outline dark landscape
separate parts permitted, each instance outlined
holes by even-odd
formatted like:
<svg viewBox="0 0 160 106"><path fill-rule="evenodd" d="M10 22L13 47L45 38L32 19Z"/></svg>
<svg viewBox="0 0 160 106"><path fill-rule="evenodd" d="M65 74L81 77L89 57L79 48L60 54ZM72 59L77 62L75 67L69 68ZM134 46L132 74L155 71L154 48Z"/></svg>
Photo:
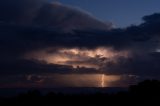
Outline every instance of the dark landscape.
<svg viewBox="0 0 160 106"><path fill-rule="evenodd" d="M73 88L69 90L73 90L73 93L72 91L68 92L65 88L66 91L60 92L51 92L44 94L38 90L31 90L25 93L17 94L17 96L3 97L0 98L0 101L1 105L8 106L12 105L21 106L30 106L34 105L45 106L55 106L66 105L70 106L77 105L90 105L97 106L101 105L110 106L115 105L113 106L119 105L128 106L128 105L132 106L147 105L159 105L160 91L160 81L156 80L145 80L145 81L138 83L140 84L130 86L128 89L129 90L122 90L122 89L118 91L118 89L111 92L110 93L111 88L110 90L106 88ZM63 90L62 87L61 90ZM76 93L74 92L77 91ZM92 89L92 93L91 91Z"/></svg>

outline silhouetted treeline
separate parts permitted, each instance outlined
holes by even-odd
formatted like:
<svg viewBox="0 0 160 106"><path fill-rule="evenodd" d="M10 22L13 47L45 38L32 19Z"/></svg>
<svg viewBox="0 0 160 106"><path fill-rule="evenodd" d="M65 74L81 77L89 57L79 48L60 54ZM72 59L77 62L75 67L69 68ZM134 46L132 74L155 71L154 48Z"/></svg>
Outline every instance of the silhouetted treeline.
<svg viewBox="0 0 160 106"><path fill-rule="evenodd" d="M118 105L127 106L135 106L148 105L152 106L156 105L158 106L160 101L160 81L156 80L147 80L145 81L138 83L140 84L130 86L128 90L129 91L124 92L112 93L100 93L96 92L93 94L70 94L52 93L54 92L49 93L46 95L41 95L41 93L37 90L30 91L27 93L23 94L19 94L19 95L15 97L5 98L0 98L0 104L2 104L2 106L10 106L14 105L19 106L33 106L31 105L40 106L57 106L62 105L77 106L81 105L86 106L86 105L93 106L99 106L103 105L108 106L114 106Z"/></svg>

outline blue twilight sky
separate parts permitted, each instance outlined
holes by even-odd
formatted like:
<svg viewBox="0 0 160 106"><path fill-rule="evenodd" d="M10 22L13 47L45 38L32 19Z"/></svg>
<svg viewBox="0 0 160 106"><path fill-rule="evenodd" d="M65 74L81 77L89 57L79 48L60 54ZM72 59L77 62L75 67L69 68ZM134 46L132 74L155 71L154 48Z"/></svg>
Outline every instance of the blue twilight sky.
<svg viewBox="0 0 160 106"><path fill-rule="evenodd" d="M146 15L149 15L156 12L160 12L160 0L48 0L51 1L58 1L64 4L67 4L72 6L76 6L81 8L91 13L98 18L104 21L110 21L118 27L125 27L132 24L138 24L141 22L141 18Z"/></svg>

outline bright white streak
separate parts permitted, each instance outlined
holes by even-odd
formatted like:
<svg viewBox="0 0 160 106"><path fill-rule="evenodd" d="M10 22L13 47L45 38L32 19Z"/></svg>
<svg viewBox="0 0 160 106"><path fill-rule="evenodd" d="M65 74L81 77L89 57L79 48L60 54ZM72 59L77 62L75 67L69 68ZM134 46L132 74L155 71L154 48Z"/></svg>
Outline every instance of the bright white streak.
<svg viewBox="0 0 160 106"><path fill-rule="evenodd" d="M105 75L103 73L101 76L101 86L102 88L105 87Z"/></svg>

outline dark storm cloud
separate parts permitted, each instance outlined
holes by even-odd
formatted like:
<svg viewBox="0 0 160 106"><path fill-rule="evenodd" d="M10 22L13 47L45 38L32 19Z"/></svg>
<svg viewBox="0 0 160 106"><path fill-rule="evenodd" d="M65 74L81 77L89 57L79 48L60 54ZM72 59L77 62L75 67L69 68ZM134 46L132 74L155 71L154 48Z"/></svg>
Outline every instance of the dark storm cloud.
<svg viewBox="0 0 160 106"><path fill-rule="evenodd" d="M55 33L55 29L58 33L57 29L49 28L45 26L59 25L63 27L69 27L72 22L75 21L74 23L75 27L80 23L87 24L90 19L90 26L97 26L99 25L97 20L93 19L89 15L77 10L63 5L58 3L47 3L41 0L15 0L13 3L13 0L7 0L5 1L1 0L1 12L0 10L1 16L1 37L4 43L7 41L16 46L21 46L20 43L24 46L23 48L27 50L27 48L34 49L39 47L42 48L45 46L63 46L74 47L72 46L91 48L89 47L106 46L111 46L117 49L124 49L137 46L135 42L141 42L148 43L152 39L159 35L159 14L155 14L151 16L144 17L144 23L138 26L132 26L125 29L116 29L109 31L100 31L104 28L99 29L95 27L95 29L90 29L82 25L83 31L75 28L75 33L73 34L61 34ZM26 24L28 24L28 21L24 19L31 19L31 25L25 27ZM28 13L27 11L32 10L34 7L35 12ZM4 24L9 21L14 23ZM17 23L24 23L21 25L17 24ZM36 12L35 16L31 15ZM19 18L20 16L23 22ZM35 24L40 26L34 26ZM69 26L64 26L68 24ZM16 17L14 20L14 16ZM5 38L7 39L5 42ZM54 18L57 17L57 19Z"/></svg>
<svg viewBox="0 0 160 106"><path fill-rule="evenodd" d="M31 19L34 14L36 13L37 9L41 7L41 6L44 1L45 0L0 0L0 13L1 15L0 20L2 21L14 23L20 23L18 24L22 23L26 22L26 21Z"/></svg>
<svg viewBox="0 0 160 106"><path fill-rule="evenodd" d="M139 50L143 49L147 50L154 49L158 46L159 42L159 22L151 23L147 21L142 24L138 26L132 26L125 29L116 29L109 31L98 31L93 30L79 31L76 30L74 34L66 33L56 33L59 31L52 29L48 29L41 27L28 27L30 26L25 27L20 25L1 23L0 22L1 34L1 48L5 50L8 45L13 53L17 51L20 53L20 51L23 52L30 51L34 49L41 49L54 46L67 47L79 47L94 48L100 46L105 46L112 47L118 50L125 49L139 49ZM152 16L149 17L153 17L153 14Z"/></svg>
<svg viewBox="0 0 160 106"><path fill-rule="evenodd" d="M153 76L151 77L155 76L155 77L160 75L160 70L159 72L160 68L159 64L160 62L160 53L155 52L147 55L143 54L145 55L136 55L130 58L124 59L126 58L118 58L116 63L111 62L107 63L107 64L104 68L104 69L109 70L111 71L107 71L107 74L114 74L114 75L116 74L121 75L126 74L131 75L146 76Z"/></svg>
<svg viewBox="0 0 160 106"><path fill-rule="evenodd" d="M27 60L17 59L18 60L13 60L5 62L6 61L1 62L0 64L0 68L1 72L0 70L1 75L8 74L25 74L40 73L64 73L73 71L73 68L70 66L60 65L48 64L44 62L32 60L31 61Z"/></svg>
<svg viewBox="0 0 160 106"><path fill-rule="evenodd" d="M126 38L132 39L125 42L128 47L124 49L126 49L131 50L132 56L129 58L125 58L121 57L117 58L116 64L115 62L108 62L104 68L105 69L111 71L107 71L107 74L121 74L119 75L125 74L132 75L136 75L140 76L144 78L150 78L155 79L153 78L158 78L160 74L160 65L159 67L160 59L160 54L158 50L160 46L160 30L159 32L160 26L160 14L157 13L155 14L143 17L144 23L138 26L132 26L127 28L124 33L125 34L127 35Z"/></svg>
<svg viewBox="0 0 160 106"><path fill-rule="evenodd" d="M106 30L111 28L112 27L111 24L105 24L100 21L94 17L90 14L77 8L72 8L68 6L63 5L59 3L51 3L49 4L45 4L45 5L41 7L38 14L33 21L34 24L40 25L48 27L49 26L54 27L52 28L62 29L66 32L69 32L74 29L80 29L78 30L87 29L95 29Z"/></svg>
<svg viewBox="0 0 160 106"><path fill-rule="evenodd" d="M19 75L23 74L21 75L34 74L39 74L52 73L57 74L55 73L60 74L68 74L72 73L77 74L81 73L82 74L90 74L99 73L99 70L97 70L93 68L86 68L84 67L80 68L76 68L76 69L71 66L67 65L61 65L53 64L49 64L43 61L31 60L24 60L20 59L18 60L4 61L0 61L0 74L3 75Z"/></svg>
<svg viewBox="0 0 160 106"><path fill-rule="evenodd" d="M27 26L36 26L47 27L52 28L61 29L61 31L70 32L74 29L87 29L85 28L92 29L101 29L106 30L111 28L111 24L105 24L88 13L75 7L72 7L61 4L57 2L49 3L45 0L5 0L7 1L1 0L0 3L0 15L1 13L0 21L12 23L14 23Z"/></svg>
<svg viewBox="0 0 160 106"><path fill-rule="evenodd" d="M1 0L0 3L0 42L0 73L3 74L33 73L59 73L72 72L73 68L71 67L60 65L48 64L44 62L40 62L31 60L29 61L23 59L23 55L33 50L42 50L50 47L57 48L61 47L68 48L74 47L81 48L86 48L90 49L103 46L113 48L118 51L125 50L130 51L132 56L129 58L118 58L116 63L111 61L106 63L106 67L103 67L110 70L104 71L108 74L124 74L147 75L151 75L160 74L158 70L160 69L158 65L159 61L159 55L155 55L151 54L159 47L160 23L160 14L154 14L143 18L144 22L138 26L131 26L124 29L114 29L109 31L105 30L108 26L95 19L91 16L78 10L55 3L49 4L43 1L39 2L39 0L9 0L3 1ZM78 73L97 73L97 69L84 68L80 68ZM63 30L56 30L58 29L62 29L65 31L72 30L72 33L58 33Z"/></svg>

